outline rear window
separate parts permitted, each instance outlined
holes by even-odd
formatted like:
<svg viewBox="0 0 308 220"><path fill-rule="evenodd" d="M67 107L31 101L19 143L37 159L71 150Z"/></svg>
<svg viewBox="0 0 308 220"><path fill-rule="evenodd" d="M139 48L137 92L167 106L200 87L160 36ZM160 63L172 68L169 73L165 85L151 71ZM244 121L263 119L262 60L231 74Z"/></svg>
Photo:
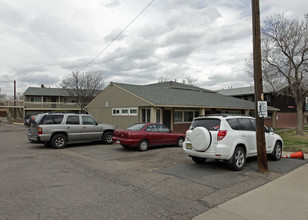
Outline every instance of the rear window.
<svg viewBox="0 0 308 220"><path fill-rule="evenodd" d="M205 118L201 119L195 119L192 123L190 129L192 130L197 127L203 127L211 131L215 131L219 130L220 126L220 119L208 118L203 119Z"/></svg>
<svg viewBox="0 0 308 220"><path fill-rule="evenodd" d="M41 124L61 124L61 123L63 119L63 115L47 115L42 119Z"/></svg>
<svg viewBox="0 0 308 220"><path fill-rule="evenodd" d="M34 117L34 118L32 122L34 124L39 124L41 120L44 115L45 114L39 114L35 116Z"/></svg>
<svg viewBox="0 0 308 220"><path fill-rule="evenodd" d="M146 124L135 124L131 126L126 129L127 130L134 130L135 131L140 130L144 128Z"/></svg>

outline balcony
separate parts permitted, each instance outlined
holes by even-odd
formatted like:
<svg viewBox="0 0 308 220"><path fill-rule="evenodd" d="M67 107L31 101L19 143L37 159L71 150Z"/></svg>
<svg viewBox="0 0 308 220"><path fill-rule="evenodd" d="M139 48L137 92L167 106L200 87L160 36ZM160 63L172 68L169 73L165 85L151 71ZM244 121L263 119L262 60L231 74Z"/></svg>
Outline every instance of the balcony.
<svg viewBox="0 0 308 220"><path fill-rule="evenodd" d="M24 102L24 109L27 110L25 109L46 110L79 110L80 108L77 103L73 103L57 102Z"/></svg>
<svg viewBox="0 0 308 220"><path fill-rule="evenodd" d="M22 100L0 100L0 107L7 108L23 108L24 104L24 101Z"/></svg>

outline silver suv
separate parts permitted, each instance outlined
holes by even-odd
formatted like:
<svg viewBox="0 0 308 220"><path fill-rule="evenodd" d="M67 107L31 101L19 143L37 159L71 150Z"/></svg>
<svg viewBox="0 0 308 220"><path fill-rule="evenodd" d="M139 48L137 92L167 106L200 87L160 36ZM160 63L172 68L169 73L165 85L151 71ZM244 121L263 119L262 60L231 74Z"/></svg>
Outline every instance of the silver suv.
<svg viewBox="0 0 308 220"><path fill-rule="evenodd" d="M106 144L112 144L112 137L115 129L114 125L103 124L99 124L92 116L84 114L53 113L45 113L36 115L30 126L28 130L28 141L33 142L43 143L46 145L50 145L55 148L61 148L65 147L68 143L97 141L102 140Z"/></svg>
<svg viewBox="0 0 308 220"><path fill-rule="evenodd" d="M248 116L235 116L221 115L219 116L203 116L195 118L186 134L186 138L183 144L183 149L192 159L196 163L205 163L206 159L215 159L227 161L231 166L232 169L237 170L242 170L246 162L247 157L257 156L256 136L255 127L255 119ZM274 160L280 160L283 146L283 141L281 137L273 132L272 129L265 128L266 152Z"/></svg>

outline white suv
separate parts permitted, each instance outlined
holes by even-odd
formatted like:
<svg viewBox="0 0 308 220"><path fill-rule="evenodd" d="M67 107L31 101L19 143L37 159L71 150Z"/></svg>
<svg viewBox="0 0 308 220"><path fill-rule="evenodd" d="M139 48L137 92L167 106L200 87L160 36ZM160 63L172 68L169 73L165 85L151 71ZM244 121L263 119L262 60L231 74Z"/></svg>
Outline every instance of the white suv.
<svg viewBox="0 0 308 220"><path fill-rule="evenodd" d="M232 169L237 170L242 170L246 162L247 157L257 156L256 136L255 127L255 119L248 116L236 116L220 115L218 116L203 116L195 118L186 134L186 138L183 144L183 149L192 159L196 163L205 163L206 159L215 159L227 161L231 166ZM272 129L265 128L266 151L273 160L279 160L281 157L283 145L283 141L281 137L273 132Z"/></svg>

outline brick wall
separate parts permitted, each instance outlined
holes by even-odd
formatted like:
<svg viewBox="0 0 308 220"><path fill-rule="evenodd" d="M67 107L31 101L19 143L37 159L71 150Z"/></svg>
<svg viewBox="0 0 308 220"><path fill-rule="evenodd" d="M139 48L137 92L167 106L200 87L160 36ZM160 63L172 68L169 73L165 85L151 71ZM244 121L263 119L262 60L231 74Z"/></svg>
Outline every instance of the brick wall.
<svg viewBox="0 0 308 220"><path fill-rule="evenodd" d="M182 124L173 124L173 130L177 132L180 132L186 134L186 132L189 128L191 123L184 123Z"/></svg>
<svg viewBox="0 0 308 220"><path fill-rule="evenodd" d="M277 115L278 119L276 121L276 127L281 128L296 127L297 125L297 113L279 113L278 111Z"/></svg>

